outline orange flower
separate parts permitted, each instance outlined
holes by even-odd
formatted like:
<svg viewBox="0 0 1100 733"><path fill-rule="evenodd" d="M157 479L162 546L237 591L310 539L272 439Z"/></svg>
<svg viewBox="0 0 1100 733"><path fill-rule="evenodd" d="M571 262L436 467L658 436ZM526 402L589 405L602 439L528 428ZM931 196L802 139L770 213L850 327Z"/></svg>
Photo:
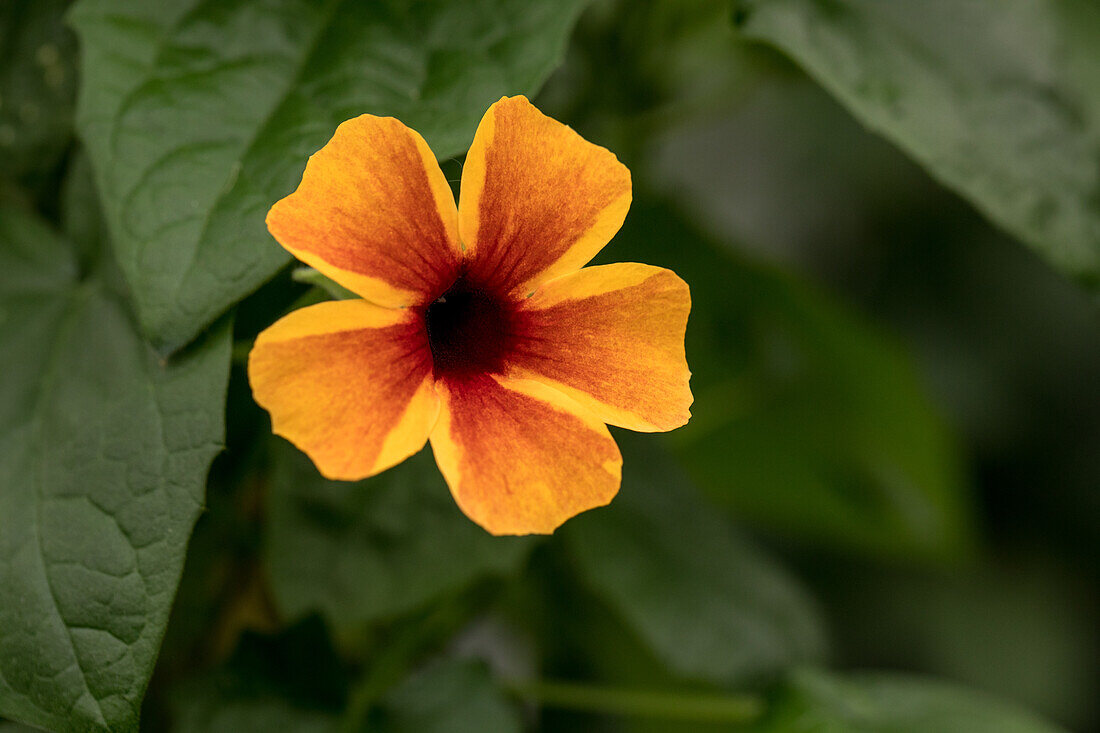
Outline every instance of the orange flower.
<svg viewBox="0 0 1100 733"><path fill-rule="evenodd" d="M395 119L364 115L341 124L330 142L310 158L298 190L275 204L266 218L269 231L288 251L364 299L327 302L292 312L259 335L250 355L248 373L256 401L271 413L273 429L303 450L329 479L356 480L381 472L419 451L428 440L456 502L465 514L493 534L549 533L579 512L608 503L619 490L622 458L606 424L642 431L666 431L687 423L692 399L683 342L690 301L687 285L668 269L630 263L581 268L612 238L623 222L631 200L630 172L607 150L587 142L568 127L541 114L525 97L510 97L493 104L481 121L465 163L459 207L425 140Z"/></svg>

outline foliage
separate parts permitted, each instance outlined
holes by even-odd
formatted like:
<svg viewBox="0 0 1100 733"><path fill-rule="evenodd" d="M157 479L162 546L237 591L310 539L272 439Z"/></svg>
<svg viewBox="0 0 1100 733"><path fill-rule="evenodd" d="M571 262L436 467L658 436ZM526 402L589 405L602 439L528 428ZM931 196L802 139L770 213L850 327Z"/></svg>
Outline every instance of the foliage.
<svg viewBox="0 0 1100 733"><path fill-rule="evenodd" d="M96 168L118 260L131 285L146 335L163 351L173 351L266 280L290 259L283 249L272 247L262 219L271 203L294 190L308 156L325 143L339 122L362 113L395 116L423 134L437 155L447 159L467 147L483 110L504 93L533 92L561 55L564 40L582 1L549 6L502 0L440 1L422 4L288 1L212 4L181 0L151 4L136 0L86 0L75 7L71 18L80 36L85 82L77 121Z"/></svg>
<svg viewBox="0 0 1100 733"><path fill-rule="evenodd" d="M8 599L0 609L0 704L8 715L60 729L135 730L141 698L152 670L182 566L187 539L202 506L204 477L221 441L230 329L224 323L166 364L141 340L125 299L98 270L111 266L102 259L85 274L72 244L33 215L11 208L0 211L0 356L5 377L0 395L0 483L0 582Z"/></svg>
<svg viewBox="0 0 1100 733"><path fill-rule="evenodd" d="M797 663L821 657L825 634L815 608L795 582L745 539L736 535L710 504L704 501L668 458L636 441L624 441L624 490L612 508L589 513L562 529L563 538L579 574L594 594L603 598L674 671L688 678L729 684L771 674Z"/></svg>
<svg viewBox="0 0 1100 733"><path fill-rule="evenodd" d="M266 520L265 554L273 596L281 612L291 619L319 611L335 629L353 629L417 609L440 596L485 576L515 573L531 546L530 538L492 538L471 523L456 509L428 450L380 475L359 483L324 481L306 457L284 443L276 452Z"/></svg>
<svg viewBox="0 0 1100 733"><path fill-rule="evenodd" d="M1094 41L1100 31L1100 9L1086 0L1051 0L1046 2L986 0L947 3L937 0L880 4L871 0L738 0L733 14L746 36L772 42L790 54L870 128L885 135L923 164L930 173L965 196L989 217L1024 240L1058 266L1093 284L1100 278L1100 181L1095 164L1099 150L1100 102L1094 93L1100 78L1100 51Z"/></svg>
<svg viewBox="0 0 1100 733"><path fill-rule="evenodd" d="M23 180L32 186L40 183L45 171L56 165L71 143L76 86L76 44L72 34L61 22L67 4L66 0L13 0L0 9L0 26L5 32L0 35L0 56L5 62L0 69L0 168L7 176Z"/></svg>
<svg viewBox="0 0 1100 733"><path fill-rule="evenodd" d="M42 728L61 731L545 731L881 733L1100 730L1098 619L1100 362L1094 285L1100 277L1100 13L1089 0L793 0L537 2L530 0L228 0L11 0L0 8L0 710L0 733ZM691 424L669 436L614 434L625 458L620 495L544 538L493 538L460 514L428 450L363 482L332 482L272 430L249 393L244 364L254 336L292 308L348 294L315 270L293 266L263 226L268 207L295 187L307 159L347 117L392 114L424 135L456 189L465 152L484 109L503 94L521 94L619 156L633 174L634 202L622 232L599 258L671 267L692 287L687 349L695 398Z"/></svg>
<svg viewBox="0 0 1100 733"><path fill-rule="evenodd" d="M967 497L956 451L944 423L931 404L902 348L861 319L789 275L725 253L668 208L639 205L623 233L631 257L667 265L692 283L694 304L688 339L697 402L691 423L675 435L675 450L691 474L716 498L737 513L809 541L888 554L951 558L966 554L972 538ZM667 242L692 241L695 247L668 248Z"/></svg>

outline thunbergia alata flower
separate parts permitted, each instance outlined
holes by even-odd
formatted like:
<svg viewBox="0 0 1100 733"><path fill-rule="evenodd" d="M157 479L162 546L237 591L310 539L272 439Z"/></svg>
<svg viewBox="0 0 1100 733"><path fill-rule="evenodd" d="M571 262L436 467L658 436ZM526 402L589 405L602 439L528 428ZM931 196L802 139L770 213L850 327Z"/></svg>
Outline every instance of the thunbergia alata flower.
<svg viewBox="0 0 1100 733"><path fill-rule="evenodd" d="M692 398L683 341L691 301L687 285L670 270L638 263L583 267L619 230L631 202L631 175L612 153L583 139L570 128L542 114L522 96L492 104L480 124L463 167L459 205L424 138L395 119L363 115L341 124L328 144L310 158L298 189L272 207L266 219L271 234L292 254L363 298L316 304L290 313L258 336L247 366L255 400L271 413L273 429L309 455L321 473L332 479L356 480L379 473L419 451L430 440L435 459L460 509L493 534L549 533L575 514L610 502L620 486L622 458L606 424L647 432L671 430L687 422Z"/></svg>

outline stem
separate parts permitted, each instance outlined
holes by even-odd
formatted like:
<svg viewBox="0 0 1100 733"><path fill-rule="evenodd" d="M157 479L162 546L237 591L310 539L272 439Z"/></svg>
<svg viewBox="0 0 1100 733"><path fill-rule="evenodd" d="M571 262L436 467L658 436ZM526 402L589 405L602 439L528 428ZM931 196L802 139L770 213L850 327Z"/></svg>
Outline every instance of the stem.
<svg viewBox="0 0 1100 733"><path fill-rule="evenodd" d="M683 721L743 724L754 722L764 711L764 700L756 695L742 694L674 693L622 688L600 687L567 682L547 681L505 683L507 687L515 696L536 701L549 707L614 715L671 719Z"/></svg>

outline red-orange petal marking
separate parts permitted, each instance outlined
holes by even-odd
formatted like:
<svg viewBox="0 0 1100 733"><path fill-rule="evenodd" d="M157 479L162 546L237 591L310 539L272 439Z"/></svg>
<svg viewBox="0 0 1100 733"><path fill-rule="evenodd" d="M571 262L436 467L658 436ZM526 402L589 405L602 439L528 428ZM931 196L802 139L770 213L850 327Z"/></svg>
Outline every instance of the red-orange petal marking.
<svg viewBox="0 0 1100 733"><path fill-rule="evenodd" d="M323 303L291 312L259 335L249 357L248 372L255 400L270 413L274 432L285 437L310 456L320 472L330 479L359 480L395 465L422 448L436 420L440 404L433 388L431 359L422 320L409 310L386 309L358 299Z"/></svg>
<svg viewBox="0 0 1100 733"><path fill-rule="evenodd" d="M269 231L291 254L373 303L391 307L424 303L452 280L461 258L457 225L457 210L448 184L424 138L395 119L363 115L340 124L331 140L309 159L299 189L273 205L266 218Z"/></svg>
<svg viewBox="0 0 1100 733"><path fill-rule="evenodd" d="M684 344L686 326L691 303L688 285L670 270L637 263L623 263L585 268L546 283L524 304L509 361L509 375L536 378L565 393L607 423L642 432L671 430L688 422L692 400Z"/></svg>
<svg viewBox="0 0 1100 733"><path fill-rule="evenodd" d="M491 106L481 121L464 165L459 209L461 237L466 246L472 278L492 285L499 291L524 296L545 280L580 268L611 240L624 220L631 201L631 174L610 151L586 141L569 127L540 113L525 97L504 98Z"/></svg>
<svg viewBox="0 0 1100 733"><path fill-rule="evenodd" d="M430 438L435 458L459 507L468 517L493 534L548 534L577 513L609 503L617 492L621 477L621 456L605 425L556 391L535 381L482 378L447 380L436 383L442 402L439 418Z"/></svg>

